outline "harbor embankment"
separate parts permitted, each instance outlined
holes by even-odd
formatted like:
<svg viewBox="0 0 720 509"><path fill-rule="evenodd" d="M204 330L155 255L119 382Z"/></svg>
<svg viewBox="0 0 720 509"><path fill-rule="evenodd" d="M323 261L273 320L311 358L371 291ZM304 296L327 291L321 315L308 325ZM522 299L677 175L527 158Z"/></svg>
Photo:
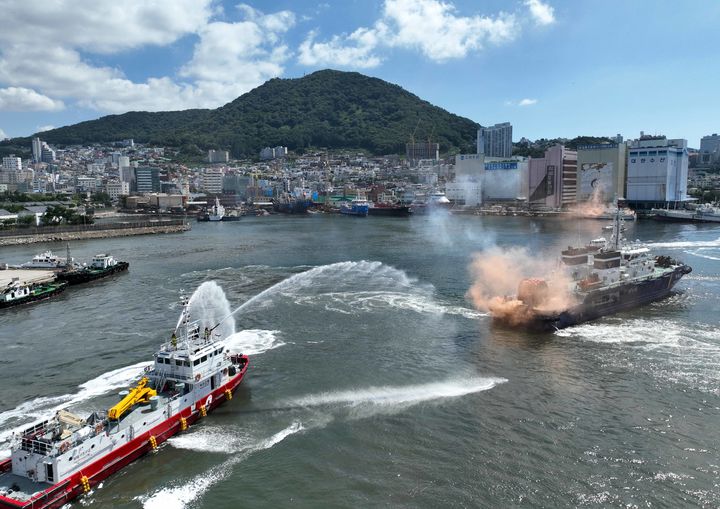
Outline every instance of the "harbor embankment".
<svg viewBox="0 0 720 509"><path fill-rule="evenodd" d="M71 225L52 227L41 227L0 231L0 246L28 244L46 242L52 242L140 235L183 232L190 229L190 224L181 219L172 219L168 220L153 220L129 222L98 223L90 225Z"/></svg>

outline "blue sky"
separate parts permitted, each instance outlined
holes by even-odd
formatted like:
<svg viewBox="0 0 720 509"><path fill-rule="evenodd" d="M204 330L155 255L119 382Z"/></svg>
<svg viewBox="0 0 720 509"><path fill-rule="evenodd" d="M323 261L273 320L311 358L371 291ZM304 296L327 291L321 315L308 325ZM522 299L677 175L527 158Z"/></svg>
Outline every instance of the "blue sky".
<svg viewBox="0 0 720 509"><path fill-rule="evenodd" d="M720 1L519 0L515 1L425 0L300 1L140 0L0 0L4 28L0 33L0 137L25 136L41 130L132 110L164 110L219 106L274 77L294 78L324 68L354 70L395 83L432 103L484 125L510 120L514 127L514 139L619 134L636 138L640 130L688 139L690 147L698 147L700 136L720 131L720 73L717 52L720 47Z"/></svg>

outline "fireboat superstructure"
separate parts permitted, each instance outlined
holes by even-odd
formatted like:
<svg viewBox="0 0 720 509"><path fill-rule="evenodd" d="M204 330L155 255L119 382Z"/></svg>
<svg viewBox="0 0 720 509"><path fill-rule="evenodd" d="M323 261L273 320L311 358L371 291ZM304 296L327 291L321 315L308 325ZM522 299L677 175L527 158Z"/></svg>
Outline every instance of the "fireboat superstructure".
<svg viewBox="0 0 720 509"><path fill-rule="evenodd" d="M248 356L229 350L224 338L216 337L211 329L200 330L200 321L190 321L188 300L184 298L181 320L170 338L154 355L154 363L146 368L138 382L128 390L120 392L120 401L106 412L95 412L84 418L62 409L50 419L33 425L14 436L11 446L11 457L0 461L0 508L57 508L85 492L104 479L192 424L224 401L230 399L245 375L249 363Z"/></svg>

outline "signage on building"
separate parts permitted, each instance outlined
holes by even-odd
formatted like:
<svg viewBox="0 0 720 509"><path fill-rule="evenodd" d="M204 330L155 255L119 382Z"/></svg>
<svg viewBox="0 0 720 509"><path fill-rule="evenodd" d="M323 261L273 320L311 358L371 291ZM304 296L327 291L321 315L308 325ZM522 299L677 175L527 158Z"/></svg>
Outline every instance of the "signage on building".
<svg viewBox="0 0 720 509"><path fill-rule="evenodd" d="M591 150L604 149L617 148L618 144L614 143L607 143L603 144L597 144L579 145L576 150Z"/></svg>
<svg viewBox="0 0 720 509"><path fill-rule="evenodd" d="M460 160L477 160L484 156L481 154L463 154L459 155Z"/></svg>
<svg viewBox="0 0 720 509"><path fill-rule="evenodd" d="M485 170L489 171L496 170L514 170L518 168L518 162L489 162L485 164Z"/></svg>

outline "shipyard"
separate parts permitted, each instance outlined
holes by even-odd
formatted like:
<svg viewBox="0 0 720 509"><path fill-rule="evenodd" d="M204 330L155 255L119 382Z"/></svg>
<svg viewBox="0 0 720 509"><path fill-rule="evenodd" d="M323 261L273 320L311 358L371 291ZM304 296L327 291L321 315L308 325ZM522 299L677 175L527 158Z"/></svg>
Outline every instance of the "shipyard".
<svg viewBox="0 0 720 509"><path fill-rule="evenodd" d="M719 507L720 387L720 144L715 51L720 8L710 3L590 3L567 0L522 0L512 3L433 0L310 3L213 0L54 2L0 0L4 23L0 35L0 509L123 509L528 507L547 508Z"/></svg>

